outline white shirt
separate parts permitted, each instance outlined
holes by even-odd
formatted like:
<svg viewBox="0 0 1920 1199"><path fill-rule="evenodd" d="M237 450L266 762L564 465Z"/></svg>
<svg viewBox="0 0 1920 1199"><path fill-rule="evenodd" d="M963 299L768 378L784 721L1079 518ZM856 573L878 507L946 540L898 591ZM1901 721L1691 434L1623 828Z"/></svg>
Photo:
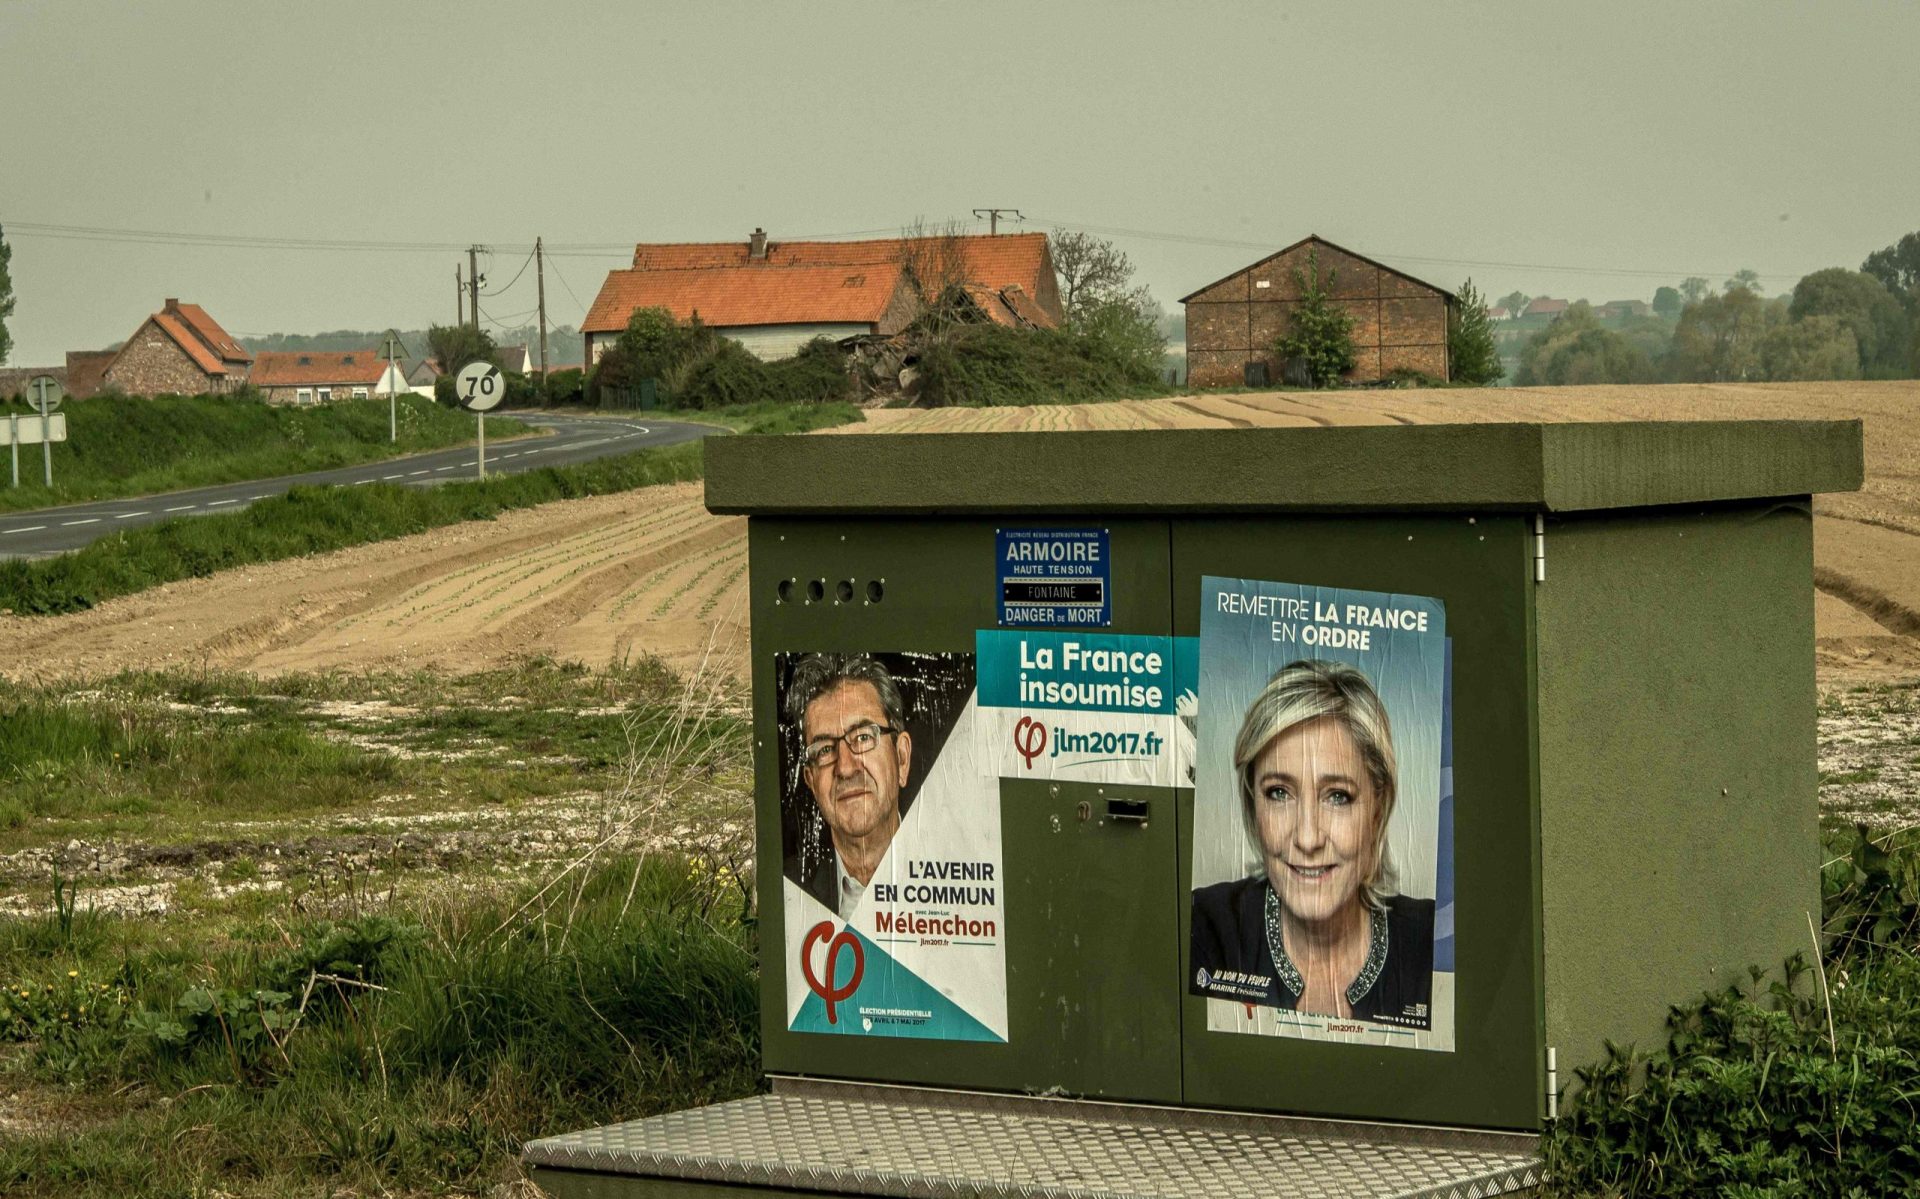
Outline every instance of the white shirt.
<svg viewBox="0 0 1920 1199"><path fill-rule="evenodd" d="M838 901L838 913L843 920L850 920L852 913L868 887L844 871L837 856L835 860L836 894Z"/></svg>

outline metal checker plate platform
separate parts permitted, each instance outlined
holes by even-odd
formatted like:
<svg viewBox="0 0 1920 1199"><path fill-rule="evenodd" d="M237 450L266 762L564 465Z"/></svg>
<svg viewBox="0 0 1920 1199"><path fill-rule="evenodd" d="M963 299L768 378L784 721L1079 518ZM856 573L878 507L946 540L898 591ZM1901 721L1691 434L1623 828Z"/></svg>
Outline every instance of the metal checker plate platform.
<svg viewBox="0 0 1920 1199"><path fill-rule="evenodd" d="M1474 1199L1528 1189L1539 1183L1539 1160L1528 1149L1337 1138L1290 1129L1285 1122L1193 1113L1183 1120L1129 1118L1126 1107L1022 1100L986 1105L918 1103L838 1095L778 1093L530 1142L524 1153L528 1164L587 1172L910 1199L971 1199L976 1196L1063 1199L1162 1199L1254 1195L1288 1199Z"/></svg>

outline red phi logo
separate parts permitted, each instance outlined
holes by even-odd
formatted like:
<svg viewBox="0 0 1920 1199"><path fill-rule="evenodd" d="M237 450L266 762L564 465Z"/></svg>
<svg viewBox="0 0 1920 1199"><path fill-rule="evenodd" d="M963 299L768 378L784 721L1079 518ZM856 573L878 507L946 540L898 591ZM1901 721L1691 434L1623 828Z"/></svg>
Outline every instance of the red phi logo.
<svg viewBox="0 0 1920 1199"><path fill-rule="evenodd" d="M812 927L804 938L800 957L803 976L810 990L823 999L828 1025L837 1023L836 1005L851 996L857 989L864 972L864 952L858 940L850 930L844 930L835 936L833 922L823 921ZM838 953L844 948L851 949L853 956L852 977L842 987L835 984ZM816 975L813 968L814 948L822 941L828 941L824 965L824 978Z"/></svg>
<svg viewBox="0 0 1920 1199"><path fill-rule="evenodd" d="M1048 738L1048 730L1046 724L1024 716L1017 723L1013 734L1015 749L1023 758L1028 769L1032 768L1034 760L1044 751Z"/></svg>

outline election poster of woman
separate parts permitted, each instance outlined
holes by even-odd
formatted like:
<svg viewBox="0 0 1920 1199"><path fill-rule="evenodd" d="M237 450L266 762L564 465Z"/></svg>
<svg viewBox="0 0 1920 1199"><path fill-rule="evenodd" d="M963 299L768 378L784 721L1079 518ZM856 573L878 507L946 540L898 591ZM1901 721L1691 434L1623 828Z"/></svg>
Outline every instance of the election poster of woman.
<svg viewBox="0 0 1920 1199"><path fill-rule="evenodd" d="M1202 580L1197 723L1190 992L1208 998L1208 1030L1439 1051L1453 1050L1453 909L1450 669L1444 605L1428 597L1210 576Z"/></svg>

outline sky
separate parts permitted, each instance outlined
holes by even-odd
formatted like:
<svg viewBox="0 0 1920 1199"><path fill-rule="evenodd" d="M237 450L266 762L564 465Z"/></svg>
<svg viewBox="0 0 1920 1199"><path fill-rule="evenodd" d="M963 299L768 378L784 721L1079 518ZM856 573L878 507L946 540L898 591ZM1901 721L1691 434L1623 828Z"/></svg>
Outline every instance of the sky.
<svg viewBox="0 0 1920 1199"><path fill-rule="evenodd" d="M886 236L995 205L1024 215L1001 229L1084 229L1114 240L1164 305L1314 232L1435 284L1590 299L1650 298L1656 286L1753 268L1773 295L1816 268L1849 266L1920 227L1920 90L1912 82L1920 3L1646 3L996 3L430 3L0 0L0 229L12 249L14 365L59 365L65 352L124 340L168 296L200 304L237 336L453 322L455 266L484 244L482 313L508 327L533 319L532 240L546 239L548 321L577 325L608 271L628 263L633 243L858 234Z"/></svg>

